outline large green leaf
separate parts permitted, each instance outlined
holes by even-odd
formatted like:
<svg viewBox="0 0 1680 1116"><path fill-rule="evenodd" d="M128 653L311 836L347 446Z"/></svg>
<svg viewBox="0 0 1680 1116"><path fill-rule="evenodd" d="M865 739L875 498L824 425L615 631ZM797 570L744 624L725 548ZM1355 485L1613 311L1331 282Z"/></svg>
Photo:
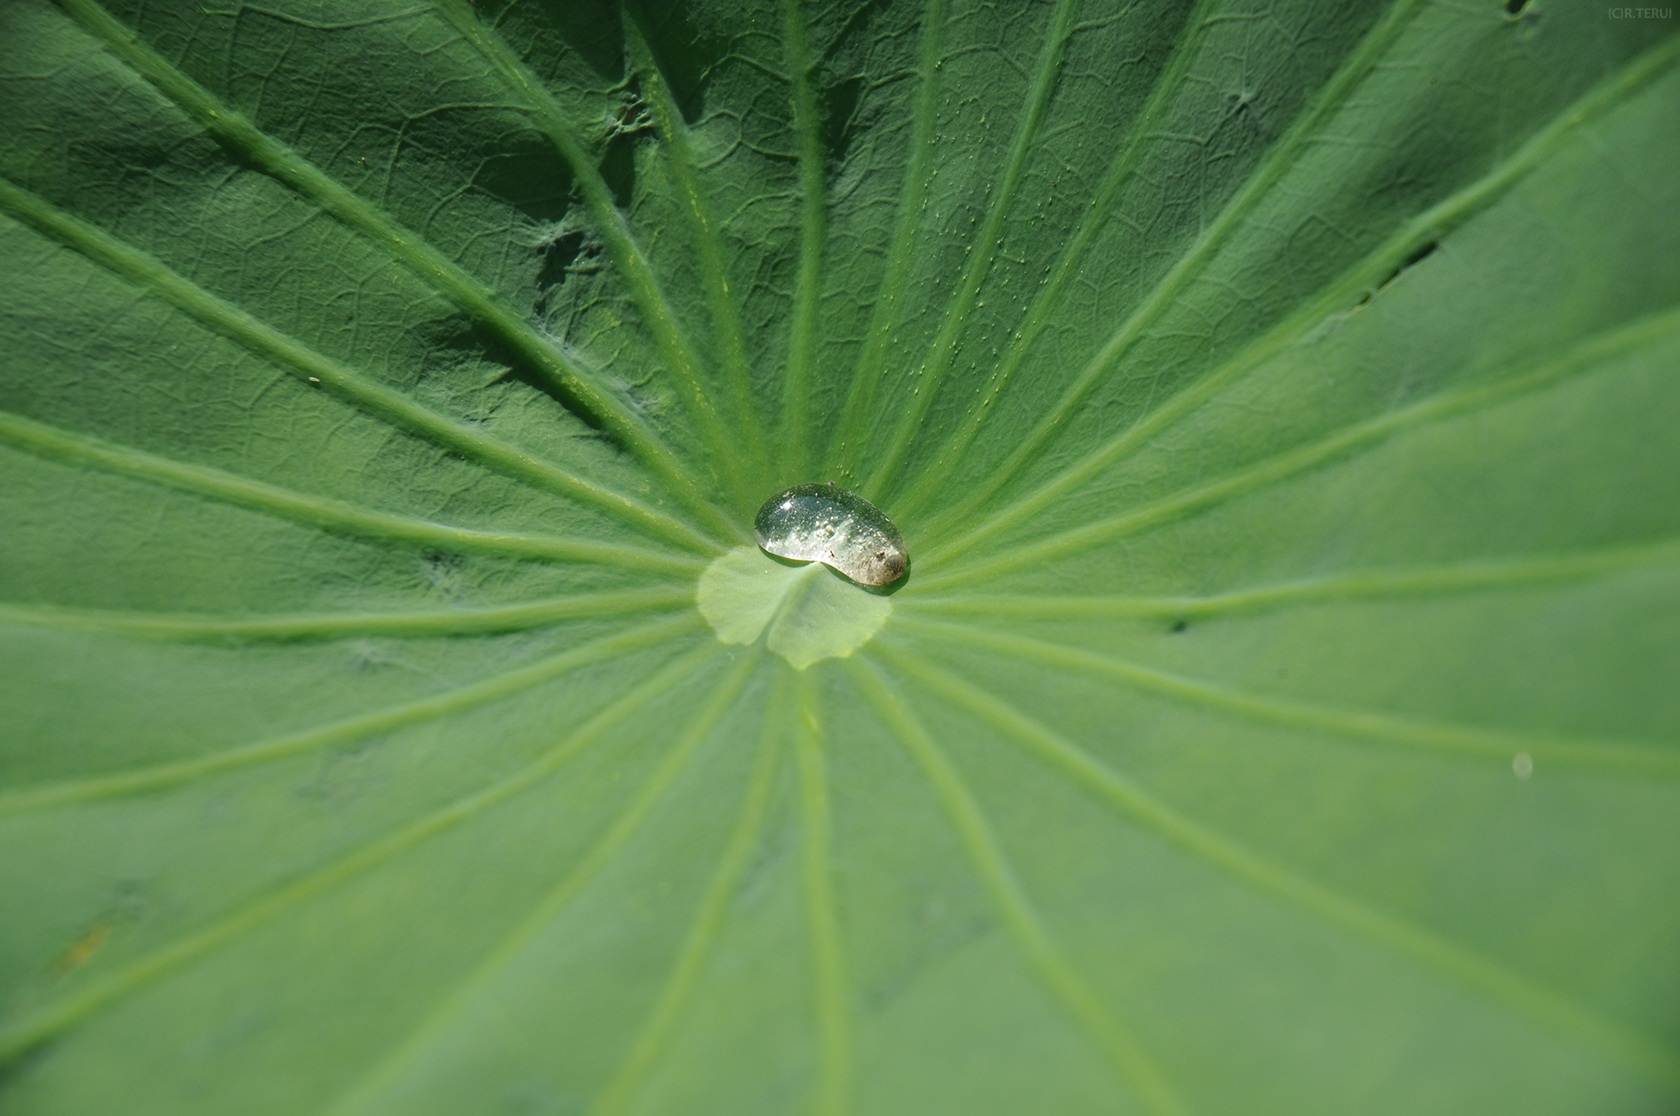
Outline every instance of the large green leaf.
<svg viewBox="0 0 1680 1116"><path fill-rule="evenodd" d="M0 849L0 1112L67 1113L1657 1113L1680 1091L1680 35L1670 10L1571 2L967 0L505 2L7 0L0 4ZM786 484L834 479L878 501L910 541L910 579L889 596L759 557L746 530L759 503Z"/></svg>

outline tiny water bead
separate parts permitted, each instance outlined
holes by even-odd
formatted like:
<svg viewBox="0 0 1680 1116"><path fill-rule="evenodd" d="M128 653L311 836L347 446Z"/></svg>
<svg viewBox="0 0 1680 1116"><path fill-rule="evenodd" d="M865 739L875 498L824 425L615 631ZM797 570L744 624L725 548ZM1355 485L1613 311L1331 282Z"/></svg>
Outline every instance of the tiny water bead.
<svg viewBox="0 0 1680 1116"><path fill-rule="evenodd" d="M863 586L886 585L906 575L909 560L902 533L879 508L855 493L828 482L794 486L768 500L760 509L754 523L755 538L767 553L791 560L821 562Z"/></svg>

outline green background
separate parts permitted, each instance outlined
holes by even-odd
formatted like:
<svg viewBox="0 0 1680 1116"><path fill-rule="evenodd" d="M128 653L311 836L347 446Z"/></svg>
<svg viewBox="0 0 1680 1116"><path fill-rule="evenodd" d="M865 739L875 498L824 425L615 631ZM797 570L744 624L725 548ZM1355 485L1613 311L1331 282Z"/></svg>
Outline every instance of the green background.
<svg viewBox="0 0 1680 1116"><path fill-rule="evenodd" d="M57 1113L1664 1113L1680 1101L1680 24L1597 3L1020 0L549 1L2 0L0 38L0 1114ZM782 486L833 479L877 501L907 536L913 569L872 639L798 672L770 646L720 642L695 606L696 582ZM824 647L862 591L828 581L785 625Z"/></svg>

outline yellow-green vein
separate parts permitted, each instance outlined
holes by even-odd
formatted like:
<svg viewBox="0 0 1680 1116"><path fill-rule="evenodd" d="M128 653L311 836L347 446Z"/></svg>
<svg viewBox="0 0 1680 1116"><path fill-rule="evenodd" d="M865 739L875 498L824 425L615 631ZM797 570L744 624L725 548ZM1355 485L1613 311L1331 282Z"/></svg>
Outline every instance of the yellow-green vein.
<svg viewBox="0 0 1680 1116"><path fill-rule="evenodd" d="M844 945L838 918L832 880L832 832L824 735L814 672L804 670L798 674L798 700L794 726L799 775L803 890L809 927L819 1047L817 1080L811 1109L815 1116L844 1116L848 1112L852 1066L852 1017L847 986Z"/></svg>
<svg viewBox="0 0 1680 1116"><path fill-rule="evenodd" d="M761 740L736 822L663 988L652 1011L628 1054L588 1110L590 1116L618 1116L630 1107L664 1049L689 1002L702 969L724 926L728 906L758 844L780 756L785 695L778 691L767 705ZM777 690L786 689L787 671L777 671Z"/></svg>
<svg viewBox="0 0 1680 1116"><path fill-rule="evenodd" d="M493 28L478 19L467 0L435 0L440 13L489 64L510 90L527 105L540 132L552 143L573 174L598 234L602 237L685 403L713 460L742 502L748 498L733 439L712 402L696 355L684 334L650 264L613 199L612 191L556 99Z"/></svg>
<svg viewBox="0 0 1680 1116"><path fill-rule="evenodd" d="M1188 15L1168 61L1081 218L1077 228L1057 258L1051 274L1030 305L1018 330L1012 333L979 402L893 507L900 516L914 516L940 489L996 409L993 405L1018 372L1034 342L1053 319L1055 310L1097 236L1111 221L1121 187L1131 179L1145 149L1145 141L1157 131L1195 60L1205 30L1214 24L1207 16L1222 0L1200 0Z"/></svg>
<svg viewBox="0 0 1680 1116"><path fill-rule="evenodd" d="M151 792L224 772L355 741L412 725L454 716L525 691L582 668L651 647L662 646L698 626L697 615L686 614L592 642L520 668L431 697L352 717L327 725L207 755L81 779L0 791L0 814Z"/></svg>
<svg viewBox="0 0 1680 1116"><path fill-rule="evenodd" d="M807 412L818 330L818 307L821 296L822 252L826 228L825 160L814 82L815 63L801 0L782 0L784 54L789 71L801 196L798 269L796 275L783 390L780 441L782 460L778 463L790 480L804 480L811 431Z"/></svg>
<svg viewBox="0 0 1680 1116"><path fill-rule="evenodd" d="M1321 293L1203 377L1186 386L1107 443L952 542L940 542L928 554L953 552L1031 518L1218 394L1222 389L1292 346L1333 314L1345 312L1422 249L1492 205L1585 126L1627 99L1680 58L1680 37L1671 36L1589 91L1491 171L1407 223L1326 286ZM928 524L927 533L936 538L972 521L976 509L1002 484L989 482Z"/></svg>
<svg viewBox="0 0 1680 1116"><path fill-rule="evenodd" d="M858 361L853 373L838 434L828 446L827 471L837 470L854 485L861 483L861 474L855 467L873 419L872 404L877 386L885 374L884 361L911 273L911 257L931 178L940 62L949 0L928 0L919 32L916 97L913 109L909 159L898 199L895 232Z"/></svg>
<svg viewBox="0 0 1680 1116"><path fill-rule="evenodd" d="M714 555L720 548L684 524L631 499L440 414L314 350L191 282L168 266L0 176L0 209L189 315L205 327L284 367L300 381L316 384L381 419L407 429L463 456L514 478L606 510L635 527L694 550Z"/></svg>
<svg viewBox="0 0 1680 1116"><path fill-rule="evenodd" d="M710 310L729 383L734 413L745 454L750 457L759 475L754 480L762 485L769 463L760 425L760 414L752 399L751 371L738 304L730 285L722 236L706 192L689 130L670 90L632 2L623 3L623 22L631 62L640 77L641 89L652 110L655 124L668 152L671 170L692 232Z"/></svg>
<svg viewBox="0 0 1680 1116"><path fill-rule="evenodd" d="M1018 188L1025 175L1032 145L1050 103L1079 6L1079 0L1058 0L1049 20L1035 75L996 188L992 191L987 215L971 245L963 275L941 319L940 327L917 374L904 381L914 389L908 400L900 400L903 410L877 468L864 484L863 495L881 501L905 463L911 439L922 424L955 355L981 287L1001 246L1004 224Z"/></svg>
<svg viewBox="0 0 1680 1116"><path fill-rule="evenodd" d="M485 554L528 560L594 563L669 574L692 575L705 562L701 558L609 544L463 528L381 512L329 498L300 493L205 466L184 463L51 426L7 412L0 412L0 440L42 457L95 468L275 516L315 528L363 538L436 548L447 552Z"/></svg>
<svg viewBox="0 0 1680 1116"><path fill-rule="evenodd" d="M1087 395L1144 334L1148 327L1170 306L1267 193L1295 163L1311 136L1325 123L1364 78L1404 28L1413 10L1423 5L1421 0L1396 0L1286 132L1223 209L1084 368L1053 408L1039 419L1003 462L942 520L962 521L1033 461Z"/></svg>
<svg viewBox="0 0 1680 1116"><path fill-rule="evenodd" d="M320 206L323 211L371 239L544 377L567 405L604 426L622 445L656 472L672 493L722 538L738 539L742 530L706 499L682 465L629 407L602 386L600 374L586 367L580 358L550 341L504 304L497 293L450 261L419 235L394 223L387 214L271 137L177 69L94 0L59 0L67 13L225 147Z"/></svg>
<svg viewBox="0 0 1680 1116"><path fill-rule="evenodd" d="M696 596L692 585L546 598L516 605L488 608L464 608L422 611L223 615L91 609L52 605L0 602L0 623L17 623L66 631L99 632L157 641L234 643L330 640L353 636L379 636L422 639L450 636L505 633L551 626L567 620L650 612L692 605Z"/></svg>
<svg viewBox="0 0 1680 1116"><path fill-rule="evenodd" d="M1569 738L1533 732L1513 732L1440 722L1408 719L1385 714L1261 696L1028 637L993 632L977 626L903 617L898 623L949 645L987 648L1014 657L1093 675L1190 705L1204 707L1242 719L1340 739L1362 740L1449 756L1479 759L1508 765L1519 752L1529 753L1536 768L1552 766L1611 774L1680 777L1680 747L1622 740Z"/></svg>
<svg viewBox="0 0 1680 1116"><path fill-rule="evenodd" d="M359 1077L334 1101L322 1109L329 1116L348 1116L364 1109L385 1090L467 1011L473 1001L540 936L639 830L678 779L694 755L738 697L761 657L758 651L750 651L742 655L724 681L714 689L677 736L668 752L625 808L572 870L479 962L465 979L448 991L434 1009L366 1073ZM713 643L707 654L721 654L721 646Z"/></svg>
<svg viewBox="0 0 1680 1116"><path fill-rule="evenodd" d="M104 977L96 979L58 1001L0 1030L0 1064L5 1064L89 1016L106 1005L313 898L537 785L603 734L694 673L702 663L720 654L717 643L710 642L673 662L590 718L548 752L513 776L464 797L422 819L372 840L333 862L269 889L216 921L188 933Z"/></svg>
<svg viewBox="0 0 1680 1116"><path fill-rule="evenodd" d="M1674 1092L1680 1092L1680 1058L1657 1041L1632 1030L1568 996L1502 966L1469 949L1284 868L1191 819L1101 763L1073 743L999 699L912 654L882 644L877 652L951 704L974 714L1121 811L1133 821L1257 889L1297 905L1306 912L1410 958L1488 996L1535 1023L1563 1033Z"/></svg>
<svg viewBox="0 0 1680 1116"><path fill-rule="evenodd" d="M912 712L874 666L851 658L845 664L860 689L923 770L993 902L1009 934L1056 999L1085 1030L1153 1114L1183 1113L1186 1109L1157 1065L1064 957L1037 914L961 775Z"/></svg>
<svg viewBox="0 0 1680 1116"><path fill-rule="evenodd" d="M1222 478L1189 488L1118 514L1029 543L998 551L969 563L953 559L951 572L923 583L924 590L959 582L965 584L1042 564L1197 513L1359 451L1366 450L1403 431L1497 405L1551 386L1648 346L1661 344L1680 334L1680 306L1592 336L1560 356L1473 386L1446 391L1404 408L1346 426L1321 439L1245 466ZM931 552L925 561L938 562L939 555Z"/></svg>
<svg viewBox="0 0 1680 1116"><path fill-rule="evenodd" d="M1518 589L1564 581L1585 580L1656 567L1680 565L1680 539L1666 540L1597 550L1431 566L1367 570L1248 588L1204 596L1054 595L970 595L932 598L912 596L899 599L898 607L956 615L1029 617L1041 619L1108 619L1208 617L1291 605L1393 597L1431 596L1491 590Z"/></svg>

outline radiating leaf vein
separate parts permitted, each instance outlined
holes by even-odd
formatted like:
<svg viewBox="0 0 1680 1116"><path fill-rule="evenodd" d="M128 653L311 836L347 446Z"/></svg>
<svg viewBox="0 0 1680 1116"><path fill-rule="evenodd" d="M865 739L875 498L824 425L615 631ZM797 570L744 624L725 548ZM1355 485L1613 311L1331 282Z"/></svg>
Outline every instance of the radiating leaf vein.
<svg viewBox="0 0 1680 1116"><path fill-rule="evenodd" d="M479 20L465 0L437 0L439 11L490 64L500 78L528 105L543 135L550 140L573 173L598 234L603 238L668 369L715 462L743 500L749 499L734 442L712 400L697 356L684 334L653 270L612 198L612 192L555 98L493 28Z"/></svg>
<svg viewBox="0 0 1680 1116"><path fill-rule="evenodd" d="M492 982L522 955L630 840L662 801L695 754L738 697L760 659L756 652L741 656L733 670L690 717L657 767L589 851L522 921L513 927L461 982L452 987L420 1022L324 1111L331 1116L350 1116L365 1109L414 1065L422 1054L461 1019ZM614 725L691 673L694 664L683 659L689 668L677 674L669 670L630 692L609 708ZM704 659L719 653L715 644L697 654Z"/></svg>
<svg viewBox="0 0 1680 1116"><path fill-rule="evenodd" d="M998 844L991 827L960 774L905 703L890 687L873 665L852 659L844 660L856 684L917 763L932 786L1009 933L1048 989L1111 1061L1126 1082L1156 1115L1184 1113L1184 1105L1153 1059L1067 960L1048 932Z"/></svg>
<svg viewBox="0 0 1680 1116"><path fill-rule="evenodd" d="M450 636L507 633L547 627L572 619L623 615L693 605L693 587L677 587L570 595L493 608L460 608L425 611L228 615L162 613L137 610L86 609L52 605L0 602L0 623L17 623L69 631L106 632L136 638L168 641L233 643L330 640L354 636L377 636L424 639Z"/></svg>
<svg viewBox="0 0 1680 1116"><path fill-rule="evenodd" d="M941 449L893 507L898 514L908 516L922 509L948 482L976 437L997 409L993 405L1025 362L1030 349L1062 308L1069 283L1077 277L1088 251L1113 217L1120 188L1132 178L1146 148L1146 140L1156 138L1159 124L1176 99L1206 31L1215 24L1209 14L1222 0L1200 0L1187 17L1165 67L1116 154L1078 224L1007 345L982 392L979 404L961 421Z"/></svg>
<svg viewBox="0 0 1680 1116"><path fill-rule="evenodd" d="M570 672L640 650L664 645L695 629L698 617L687 614L591 642L533 663L436 696L352 717L332 724L188 759L94 777L0 792L0 815L160 790L205 777L311 751L349 743L410 725L430 722L467 712L554 680Z"/></svg>
<svg viewBox="0 0 1680 1116"><path fill-rule="evenodd" d="M329 498L302 493L206 466L184 463L82 434L70 432L10 413L0 411L0 440L38 455L163 486L296 522L304 525L356 537L435 548L453 553L489 554L528 560L593 563L679 575L692 575L704 563L704 559L613 544L465 528L391 514Z"/></svg>
<svg viewBox="0 0 1680 1116"><path fill-rule="evenodd" d="M829 785L821 713L814 674L800 671L794 729L799 770L802 878L813 963L814 991L819 1039L818 1081L813 1109L816 1116L844 1116L848 1110L852 1069L852 1021L845 962L845 949L836 907L832 876L832 838Z"/></svg>
<svg viewBox="0 0 1680 1116"><path fill-rule="evenodd" d="M1568 378L1597 370L1610 361L1664 344L1680 334L1679 306L1592 336L1558 357L1505 373L1492 381L1444 392L1420 402L1343 428L1319 440L1245 466L1223 478L1186 489L1122 513L1030 543L992 552L991 556L971 562L952 562L953 572L923 583L930 589L960 580L966 584L1038 565L1205 510L1324 465L1352 453L1370 449L1398 433L1477 410L1501 405L1525 394L1553 387ZM939 560L935 552L927 560Z"/></svg>
<svg viewBox="0 0 1680 1116"><path fill-rule="evenodd" d="M214 922L183 935L113 973L0 1031L0 1064L7 1063L120 998L330 890L521 793L545 780L590 743L678 684L719 653L716 643L708 643L671 663L603 709L533 763L507 779L467 795L440 810L363 845L336 861L275 887Z"/></svg>
<svg viewBox="0 0 1680 1116"><path fill-rule="evenodd" d="M1680 539L1665 539L1646 544L1583 551L1443 565L1359 571L1198 596L958 594L946 597L911 596L897 602L898 607L977 616L1024 616L1045 619L1114 619L1215 616L1293 605L1393 597L1428 597L1490 590L1521 589L1563 581L1588 580L1637 570L1680 566Z"/></svg>
<svg viewBox="0 0 1680 1116"><path fill-rule="evenodd" d="M921 22L918 46L917 79L908 162L897 201L892 245L874 301L864 341L851 381L837 436L829 443L828 460L830 468L858 484L862 476L861 446L873 421L873 401L883 375L886 349L899 322L911 270L910 262L932 175L931 163L936 139L937 77L943 53L943 38L948 17L948 0L928 0Z"/></svg>
<svg viewBox="0 0 1680 1116"><path fill-rule="evenodd" d="M1138 689L1255 722L1348 739L1363 740L1441 754L1509 763L1519 751L1532 755L1535 764L1623 774L1680 777L1680 748L1656 743L1574 739L1538 733L1510 732L1447 723L1404 719L1373 712L1345 710L1316 704L1264 697L1028 637L991 631L975 625L946 623L906 617L899 622L947 644L980 646L1019 658L1119 681Z"/></svg>
<svg viewBox="0 0 1680 1116"><path fill-rule="evenodd" d="M989 498L1038 456L1090 392L1202 270L1271 188L1291 169L1313 135L1336 111L1398 37L1423 0L1396 0L1297 119L1275 144L1257 170L1247 178L1232 199L1081 372L1054 407L1044 413L1006 459L970 496L975 505Z"/></svg>
<svg viewBox="0 0 1680 1116"><path fill-rule="evenodd" d="M730 286L723 240L705 188L690 132L631 3L625 5L624 26L633 64L641 78L641 88L652 109L657 128L667 150L674 180L683 200L682 210L693 234L714 327L728 375L735 419L746 454L753 462L761 485L769 463L761 429L759 412L752 398L751 372L737 299Z"/></svg>
<svg viewBox="0 0 1680 1116"><path fill-rule="evenodd" d="M943 698L981 718L1124 813L1136 823L1246 883L1378 945L1397 952L1487 996L1539 1026L1551 1028L1644 1075L1671 1092L1680 1092L1680 1058L1649 1036L1637 1032L1566 995L1430 931L1402 920L1281 866L1179 812L1037 720L919 656L884 645L879 653L904 673L921 681Z"/></svg>
<svg viewBox="0 0 1680 1116"><path fill-rule="evenodd" d="M721 856L661 992L631 1049L589 1110L590 1116L616 1116L629 1108L644 1085L691 998L702 969L722 931L728 907L757 846L782 748L783 702L773 700L767 704L760 745L732 833ZM778 682L786 683L787 672L778 670Z"/></svg>
<svg viewBox="0 0 1680 1116"><path fill-rule="evenodd" d="M863 494L879 501L897 477L913 436L918 432L943 382L984 282L1001 245L1004 223L1027 169L1032 145L1047 112L1079 8L1079 0L1059 0L1049 20L1035 75L996 188L991 190L988 212L971 246L964 272L940 320L940 327L917 374L905 382L916 385L909 400L899 399L902 409L892 435L882 453L880 464L865 483Z"/></svg>
<svg viewBox="0 0 1680 1116"><path fill-rule="evenodd" d="M435 412L316 351L205 290L156 259L56 207L4 178L0 178L0 209L61 242L186 313L207 328L286 368L292 375L342 397L381 420L394 423L456 453L519 480L604 509L634 526L702 553L718 553L718 546L686 526L643 504Z"/></svg>
<svg viewBox="0 0 1680 1116"><path fill-rule="evenodd" d="M1145 413L1136 423L1023 497L983 519L977 527L967 528L976 510L985 505L1015 471L1007 462L994 476L930 522L926 531L937 539L961 524L965 530L959 542L936 544L940 553L964 548L1038 515L1241 378L1299 341L1333 314L1344 312L1417 251L1491 206L1575 135L1625 101L1680 59L1680 36L1673 36L1622 67L1578 100L1485 175L1409 221L1338 276L1317 295L1215 368Z"/></svg>
<svg viewBox="0 0 1680 1116"><path fill-rule="evenodd" d="M59 0L71 16L220 142L267 173L320 205L324 211L377 243L550 381L567 403L608 428L635 455L655 470L674 495L728 540L740 537L740 528L711 505L661 440L623 403L601 387L600 377L577 357L544 338L528 322L504 306L495 292L459 268L414 232L401 228L381 211L234 112L139 39L94 0Z"/></svg>
<svg viewBox="0 0 1680 1116"><path fill-rule="evenodd" d="M802 0L782 0L784 56L789 70L801 197L798 263L790 322L782 404L781 465L790 479L802 477L808 453L808 400L818 332L818 306L821 295L823 243L826 229L826 172L814 83L814 61Z"/></svg>

